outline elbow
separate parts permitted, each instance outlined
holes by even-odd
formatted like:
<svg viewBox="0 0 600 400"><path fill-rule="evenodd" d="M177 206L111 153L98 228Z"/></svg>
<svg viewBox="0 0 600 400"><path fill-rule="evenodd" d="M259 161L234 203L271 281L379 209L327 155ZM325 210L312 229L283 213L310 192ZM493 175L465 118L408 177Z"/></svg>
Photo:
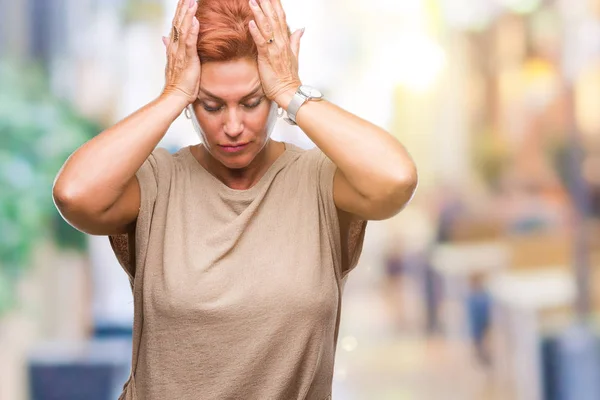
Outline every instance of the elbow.
<svg viewBox="0 0 600 400"><path fill-rule="evenodd" d="M80 194L76 188L70 187L59 182L55 182L52 193L54 203L59 212L64 216L68 212L79 208L78 204L81 204L81 192Z"/></svg>
<svg viewBox="0 0 600 400"><path fill-rule="evenodd" d="M52 192L53 201L56 208L61 217L70 225L79 230L79 228L74 225L73 221L77 219L78 211L77 204L78 202L76 193L55 182Z"/></svg>
<svg viewBox="0 0 600 400"><path fill-rule="evenodd" d="M65 187L65 185L62 185L57 178L53 186L52 193L54 203L57 209L62 212L69 204L73 203L74 197L75 197L73 192Z"/></svg>
<svg viewBox="0 0 600 400"><path fill-rule="evenodd" d="M418 186L418 176L415 168L411 173L398 184L397 188L399 201L400 205L398 211L401 211L413 198L415 193Z"/></svg>
<svg viewBox="0 0 600 400"><path fill-rule="evenodd" d="M55 184L52 193L54 203L57 210L63 219L70 225L81 232L92 235L103 235L108 234L101 228L105 220L105 213L100 209L94 206L89 194L73 186L64 186Z"/></svg>
<svg viewBox="0 0 600 400"><path fill-rule="evenodd" d="M396 215L406 207L413 197L416 191L418 184L418 177L415 167L410 172L394 177L385 185L385 189L380 194L373 202L375 204L374 209L378 210L376 219L383 220L390 218Z"/></svg>
<svg viewBox="0 0 600 400"><path fill-rule="evenodd" d="M52 192L54 203L59 212L64 216L74 214L82 214L98 213L104 211L104 208L97 205L98 193L94 194L90 190L86 190L82 185L72 182L66 182L60 179L57 179L54 184Z"/></svg>

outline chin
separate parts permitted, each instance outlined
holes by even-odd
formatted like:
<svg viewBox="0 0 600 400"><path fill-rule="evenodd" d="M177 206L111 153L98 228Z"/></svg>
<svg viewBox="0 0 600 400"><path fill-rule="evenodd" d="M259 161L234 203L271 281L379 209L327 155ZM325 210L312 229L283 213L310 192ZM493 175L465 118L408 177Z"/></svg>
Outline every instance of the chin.
<svg viewBox="0 0 600 400"><path fill-rule="evenodd" d="M230 169L242 169L248 167L257 156L261 152L257 149L265 149L265 145L257 146L257 142L253 142L245 149L241 152L232 154L223 152L222 150L219 150L219 161L225 166Z"/></svg>
<svg viewBox="0 0 600 400"><path fill-rule="evenodd" d="M245 152L241 154L229 155L220 155L219 160L224 166L230 169L241 169L245 168L253 161L257 154L253 152Z"/></svg>

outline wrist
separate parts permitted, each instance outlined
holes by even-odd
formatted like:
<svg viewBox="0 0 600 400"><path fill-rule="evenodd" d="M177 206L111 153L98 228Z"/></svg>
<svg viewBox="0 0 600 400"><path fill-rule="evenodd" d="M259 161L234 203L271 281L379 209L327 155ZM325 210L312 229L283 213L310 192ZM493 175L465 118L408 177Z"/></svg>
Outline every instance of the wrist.
<svg viewBox="0 0 600 400"><path fill-rule="evenodd" d="M163 92L156 100L156 102L160 107L165 109L166 113L172 116L173 120L177 118L189 104L189 100L180 95L170 92Z"/></svg>
<svg viewBox="0 0 600 400"><path fill-rule="evenodd" d="M280 107L287 111L289 105L298 89L302 85L301 81L296 83L289 86L279 94L276 96L274 100L278 105Z"/></svg>

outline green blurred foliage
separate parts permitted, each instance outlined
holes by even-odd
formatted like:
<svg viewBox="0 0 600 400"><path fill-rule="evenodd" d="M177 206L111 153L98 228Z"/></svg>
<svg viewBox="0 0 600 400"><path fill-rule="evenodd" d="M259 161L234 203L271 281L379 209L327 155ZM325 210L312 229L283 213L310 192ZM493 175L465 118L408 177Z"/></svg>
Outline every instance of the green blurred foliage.
<svg viewBox="0 0 600 400"><path fill-rule="evenodd" d="M42 240L48 238L59 247L85 251L86 237L63 221L54 206L52 196L52 187L55 176L64 162L73 151L102 129L96 124L82 117L66 102L53 96L48 88L48 78L41 67L10 64L5 62L0 64L0 159L0 315L14 305L15 284L21 273L29 265L36 246Z"/></svg>

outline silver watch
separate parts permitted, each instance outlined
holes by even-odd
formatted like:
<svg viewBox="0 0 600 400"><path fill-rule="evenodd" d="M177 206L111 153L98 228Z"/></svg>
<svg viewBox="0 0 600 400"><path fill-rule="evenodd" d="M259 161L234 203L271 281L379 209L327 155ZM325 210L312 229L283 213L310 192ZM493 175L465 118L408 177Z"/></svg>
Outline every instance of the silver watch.
<svg viewBox="0 0 600 400"><path fill-rule="evenodd" d="M296 116L299 109L304 104L309 100L318 101L323 99L323 94L317 89L307 85L302 85L297 90L288 106L287 111L287 118L283 119L291 125L296 125Z"/></svg>

